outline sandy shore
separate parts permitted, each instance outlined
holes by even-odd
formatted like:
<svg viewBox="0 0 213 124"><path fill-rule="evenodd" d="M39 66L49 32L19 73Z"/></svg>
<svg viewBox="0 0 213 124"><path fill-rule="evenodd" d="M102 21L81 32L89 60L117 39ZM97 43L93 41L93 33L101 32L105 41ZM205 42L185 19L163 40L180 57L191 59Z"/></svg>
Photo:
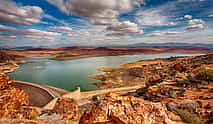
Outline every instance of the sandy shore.
<svg viewBox="0 0 213 124"><path fill-rule="evenodd" d="M154 54L158 54L169 53L190 54L206 54L210 52L206 50L185 50L187 51L183 50L172 50L170 51L156 51L141 53L137 52L133 53L119 53L114 55L110 54L94 55L83 55L68 57L55 57L50 59L53 60L71 60L84 58L99 57L113 56L117 56L132 55L139 55Z"/></svg>
<svg viewBox="0 0 213 124"><path fill-rule="evenodd" d="M62 96L65 94L71 93L71 94L73 93L62 89L61 89L49 86L42 85L34 83L22 81L17 81L15 80L13 84L14 86L23 90L29 95L30 99L30 105L35 106L41 107L45 105L55 98ZM66 60L84 58L95 57L112 56L113 55L109 55L84 55L86 56L71 57L63 58L58 59L60 60ZM109 89L109 90L97 91L93 91L84 93L84 96L82 93L82 96L87 97L92 95L90 94L95 94L104 93L112 91L118 91L115 89ZM14 66L10 66L6 65L5 67L1 66L0 67L3 68L5 73L11 72L15 70L20 67L16 64L11 64ZM203 53L209 53L206 51L199 51L201 50L195 51L197 50L190 51L186 50L188 51L181 51L181 53L190 53L194 54ZM140 55L137 53L130 53L128 54L123 54L126 55ZM158 53L154 52L150 53L141 53L144 54L159 54L159 51ZM180 51L179 50L175 50L171 53L180 53ZM116 54L118 55L114 55L113 56L119 56L122 54ZM126 88L122 89L118 89L121 90L126 90ZM130 89L132 90L131 86ZM160 52L163 53L165 52ZM128 87L127 89L129 90ZM92 78L94 78L93 76ZM5 68L7 69L4 69Z"/></svg>

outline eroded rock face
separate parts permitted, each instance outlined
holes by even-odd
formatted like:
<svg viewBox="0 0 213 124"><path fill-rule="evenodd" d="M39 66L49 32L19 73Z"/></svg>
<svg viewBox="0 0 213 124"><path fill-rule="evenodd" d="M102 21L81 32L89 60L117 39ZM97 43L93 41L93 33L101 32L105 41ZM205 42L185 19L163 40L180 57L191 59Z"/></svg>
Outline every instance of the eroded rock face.
<svg viewBox="0 0 213 124"><path fill-rule="evenodd" d="M94 124L98 123L115 124L143 124L141 123L148 124L182 124L181 119L177 116L167 110L165 106L163 104L159 103L148 102L138 98L131 96L117 96L113 94L107 94L105 98L101 100L96 104L95 104L91 110L84 113L80 120L80 124Z"/></svg>
<svg viewBox="0 0 213 124"><path fill-rule="evenodd" d="M167 85L162 84L158 84L153 86L148 87L146 92L145 92L143 96L144 96L144 98L154 101L160 101L164 99L165 98L176 98L184 96L184 94L185 90L180 88Z"/></svg>
<svg viewBox="0 0 213 124"><path fill-rule="evenodd" d="M186 101L182 101L178 103L169 103L167 106L168 109L172 111L175 111L177 109L183 109L187 110L192 113L196 113L199 111L196 109L201 108L202 105L201 104L199 101L191 100L184 100Z"/></svg>
<svg viewBox="0 0 213 124"><path fill-rule="evenodd" d="M35 117L39 115L38 114L36 110L34 108L24 107L25 105L29 105L29 97L24 91L14 87L9 84L12 82L8 76L6 74L2 73L0 75L0 82L1 86L0 93L0 118L8 118L25 119L30 119Z"/></svg>
<svg viewBox="0 0 213 124"><path fill-rule="evenodd" d="M58 99L53 109L52 111L51 109L51 113L55 113L60 115L63 117L61 118L66 118L68 120L78 120L79 118L79 110L78 105L75 100L68 98L58 98Z"/></svg>
<svg viewBox="0 0 213 124"><path fill-rule="evenodd" d="M0 73L0 90L1 90L5 89L9 87L9 84L13 83L12 82L9 77L5 74L4 73Z"/></svg>
<svg viewBox="0 0 213 124"><path fill-rule="evenodd" d="M181 72L182 72L186 71L186 67L182 64L178 63L174 65L173 68L178 71Z"/></svg>

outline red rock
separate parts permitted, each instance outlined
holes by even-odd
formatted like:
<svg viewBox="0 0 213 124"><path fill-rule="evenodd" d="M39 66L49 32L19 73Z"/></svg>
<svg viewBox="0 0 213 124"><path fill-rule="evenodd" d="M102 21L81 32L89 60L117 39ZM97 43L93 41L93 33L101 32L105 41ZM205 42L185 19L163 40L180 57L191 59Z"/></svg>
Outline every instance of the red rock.
<svg viewBox="0 0 213 124"><path fill-rule="evenodd" d="M186 69L186 67L182 64L178 63L174 65L173 68L178 71L181 72L185 71Z"/></svg>
<svg viewBox="0 0 213 124"><path fill-rule="evenodd" d="M15 118L24 119L28 118L29 119L32 117L37 116L36 111L35 109L27 108L23 108L24 105L29 105L29 97L24 91L14 87L9 84L12 82L8 76L6 74L2 73L0 75L0 85L1 89L0 96L0 118Z"/></svg>
<svg viewBox="0 0 213 124"><path fill-rule="evenodd" d="M94 105L92 110L84 113L80 120L80 124L102 124L100 123L110 124L114 123L117 124L143 124L141 123L150 124L175 124L182 123L179 118L179 117L168 111L164 105L160 103L154 103L145 101L142 99L137 98L130 96L117 96L113 94L107 94L105 98Z"/></svg>
<svg viewBox="0 0 213 124"><path fill-rule="evenodd" d="M53 108L53 112L58 114L62 115L62 118L65 118L69 120L78 120L79 118L79 109L77 104L75 100L68 98L59 98L56 103L55 107Z"/></svg>
<svg viewBox="0 0 213 124"><path fill-rule="evenodd" d="M5 74L4 73L0 73L0 90L2 90L8 88L10 83L12 83L12 82L9 77Z"/></svg>

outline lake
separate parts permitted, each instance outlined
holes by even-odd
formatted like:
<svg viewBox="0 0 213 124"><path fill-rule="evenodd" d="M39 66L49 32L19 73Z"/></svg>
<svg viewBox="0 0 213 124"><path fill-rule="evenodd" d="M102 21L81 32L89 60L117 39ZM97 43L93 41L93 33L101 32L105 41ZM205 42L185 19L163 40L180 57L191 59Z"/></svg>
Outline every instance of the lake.
<svg viewBox="0 0 213 124"><path fill-rule="evenodd" d="M88 78L88 76L99 74L102 73L97 70L97 69L103 67L116 67L122 64L124 64L141 60L145 60L157 58L165 58L177 56L193 56L204 55L202 54L186 54L168 53L162 53L164 54L159 54L137 55L114 56L86 58L71 60L58 61L56 60L51 60L50 61L48 57L35 57L26 61L35 61L38 63L30 63L20 64L20 68L13 72L8 74L10 77L15 80L19 80L37 83L56 87L68 90L73 90L78 86L80 86L82 91L88 91L95 90L99 89L94 85L88 83L91 82L96 82L99 80Z"/></svg>

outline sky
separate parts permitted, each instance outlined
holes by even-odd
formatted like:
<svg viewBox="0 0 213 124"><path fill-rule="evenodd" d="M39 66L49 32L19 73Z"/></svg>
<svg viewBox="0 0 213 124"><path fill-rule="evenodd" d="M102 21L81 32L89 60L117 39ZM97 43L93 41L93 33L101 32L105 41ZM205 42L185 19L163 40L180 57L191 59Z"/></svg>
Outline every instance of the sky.
<svg viewBox="0 0 213 124"><path fill-rule="evenodd" d="M115 45L119 46L126 45L130 45L147 43L151 44L158 43L190 43L213 44L213 0L0 0L0 47L18 47L23 46L44 47L81 46L108 46Z"/></svg>

